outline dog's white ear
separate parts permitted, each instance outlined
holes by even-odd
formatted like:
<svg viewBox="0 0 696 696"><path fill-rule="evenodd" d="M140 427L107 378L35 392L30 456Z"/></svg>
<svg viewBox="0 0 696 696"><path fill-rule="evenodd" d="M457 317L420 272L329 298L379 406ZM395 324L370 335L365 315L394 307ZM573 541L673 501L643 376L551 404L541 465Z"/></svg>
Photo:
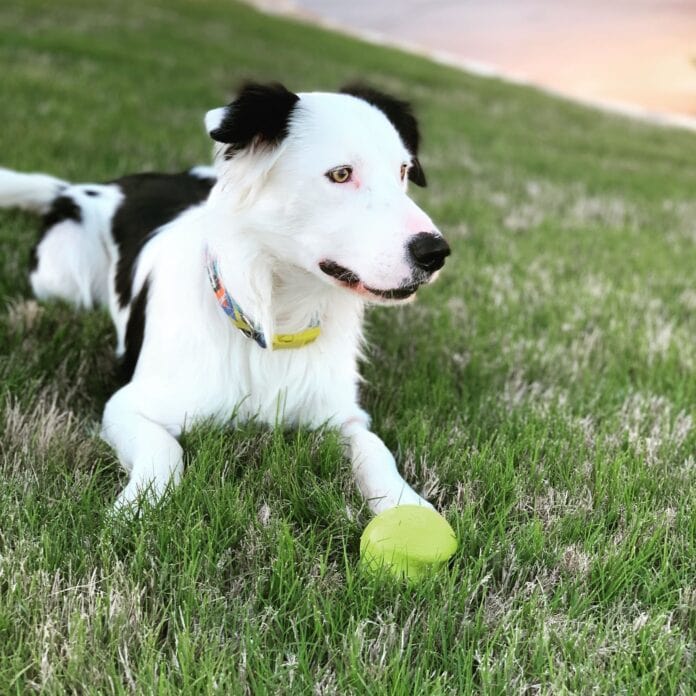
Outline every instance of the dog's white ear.
<svg viewBox="0 0 696 696"><path fill-rule="evenodd" d="M209 134L219 128L225 116L227 107L221 107L219 108L213 109L207 112L204 120L206 129Z"/></svg>
<svg viewBox="0 0 696 696"><path fill-rule="evenodd" d="M208 132L212 139L226 145L226 158L250 146L273 146L279 144L287 134L292 111L299 97L278 83L266 85L247 83L241 89L236 99L225 107L208 112L205 121Z"/></svg>

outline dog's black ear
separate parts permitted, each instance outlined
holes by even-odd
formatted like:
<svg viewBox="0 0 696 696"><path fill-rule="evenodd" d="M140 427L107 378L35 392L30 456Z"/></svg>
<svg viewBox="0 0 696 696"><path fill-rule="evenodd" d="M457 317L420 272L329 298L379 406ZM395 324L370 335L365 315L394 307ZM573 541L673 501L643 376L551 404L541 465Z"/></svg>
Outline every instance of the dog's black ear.
<svg viewBox="0 0 696 696"><path fill-rule="evenodd" d="M287 135L290 116L299 97L278 83L264 85L256 83L245 83L240 90L236 99L227 106L209 111L205 119L206 127L211 138L216 141L229 145L228 156L253 144L276 145Z"/></svg>
<svg viewBox="0 0 696 696"><path fill-rule="evenodd" d="M420 144L420 134L417 121L413 113L410 103L398 99L366 85L354 83L345 86L340 90L342 93L357 97L369 103L382 111L392 124L399 134L404 144L412 156L412 166L409 172L409 179L417 185L425 187L427 183L424 171L418 159L418 152Z"/></svg>

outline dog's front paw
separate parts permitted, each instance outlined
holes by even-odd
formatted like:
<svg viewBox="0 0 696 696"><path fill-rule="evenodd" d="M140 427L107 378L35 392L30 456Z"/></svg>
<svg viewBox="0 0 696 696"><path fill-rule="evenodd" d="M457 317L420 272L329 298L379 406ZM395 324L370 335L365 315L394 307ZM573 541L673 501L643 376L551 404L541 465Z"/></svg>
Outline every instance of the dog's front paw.
<svg viewBox="0 0 696 696"><path fill-rule="evenodd" d="M139 517L141 510L144 496L142 490L130 482L121 492L117 497L112 506L112 514L119 517L134 518Z"/></svg>
<svg viewBox="0 0 696 696"><path fill-rule="evenodd" d="M158 486L156 481L150 481L144 482L131 479L116 499L113 506L114 513L134 517L139 515L144 507L148 506L152 507L156 506L163 496L166 490L166 483Z"/></svg>

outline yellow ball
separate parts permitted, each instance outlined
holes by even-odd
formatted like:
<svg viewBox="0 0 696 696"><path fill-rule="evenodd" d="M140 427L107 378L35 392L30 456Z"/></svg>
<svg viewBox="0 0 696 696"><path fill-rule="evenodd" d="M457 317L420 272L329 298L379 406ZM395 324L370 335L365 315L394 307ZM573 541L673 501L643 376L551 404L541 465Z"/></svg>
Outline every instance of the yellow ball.
<svg viewBox="0 0 696 696"><path fill-rule="evenodd" d="M422 579L428 572L438 569L456 552L458 544L453 529L443 517L433 510L425 506L405 505L391 508L379 514L368 525L361 536L360 553L363 564L372 569L383 567L397 577L412 580Z"/></svg>

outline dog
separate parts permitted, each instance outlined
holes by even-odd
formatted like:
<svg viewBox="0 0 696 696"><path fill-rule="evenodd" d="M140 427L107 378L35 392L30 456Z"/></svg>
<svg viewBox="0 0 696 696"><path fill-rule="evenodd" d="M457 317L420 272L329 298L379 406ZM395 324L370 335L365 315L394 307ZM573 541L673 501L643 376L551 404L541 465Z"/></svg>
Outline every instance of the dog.
<svg viewBox="0 0 696 696"><path fill-rule="evenodd" d="M410 104L364 85L351 85L336 93L293 93L280 84L245 83L229 105L207 112L204 124L214 143L214 167L199 166L179 174L138 173L103 184L70 184L50 176L0 170L0 206L15 206L43 213L42 235L32 253L30 281L37 299L60 298L79 308L107 307L117 330L117 348L124 384L106 403L100 435L113 447L130 480L115 501L117 510L156 502L183 477L184 459L178 437L186 427L203 420L225 423L255 419L271 426L335 427L340 431L358 488L374 514L402 504L430 505L402 479L390 450L370 428L370 416L359 406L359 361L363 344L363 316L367 303L398 304L410 301L419 287L435 279L451 249L428 215L407 196L408 181L424 186L427 180L418 159L420 135Z"/></svg>

